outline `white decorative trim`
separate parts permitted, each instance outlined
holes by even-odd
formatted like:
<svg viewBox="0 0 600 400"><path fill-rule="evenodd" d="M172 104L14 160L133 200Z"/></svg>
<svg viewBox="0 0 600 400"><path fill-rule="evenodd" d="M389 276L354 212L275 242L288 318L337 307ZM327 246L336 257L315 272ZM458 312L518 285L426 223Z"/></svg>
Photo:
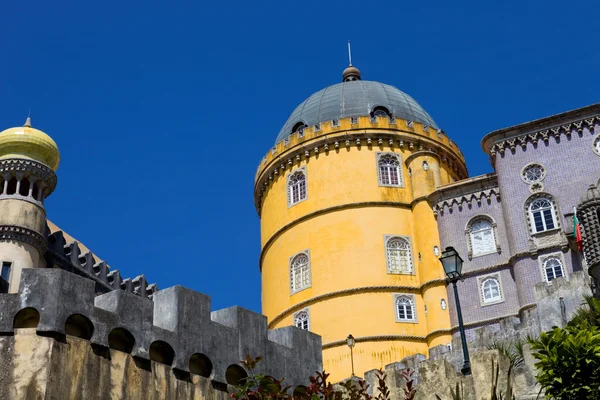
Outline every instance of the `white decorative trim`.
<svg viewBox="0 0 600 400"><path fill-rule="evenodd" d="M401 154L393 152L376 152L376 170L379 187L394 187L403 188L405 187L404 183L404 179L402 158ZM390 156L395 157L398 163L397 172L398 170L398 184L383 184L381 174L379 163L380 159L385 156Z"/></svg>
<svg viewBox="0 0 600 400"><path fill-rule="evenodd" d="M592 143L594 153L599 156L600 156L600 135L597 137L596 137Z"/></svg>
<svg viewBox="0 0 600 400"><path fill-rule="evenodd" d="M308 249L297 253L289 257L288 264L288 273L289 279L290 295L297 293L311 287L312 285L311 262L310 254L310 250ZM308 282L306 286L302 286L303 276L302 273L300 277L301 283L295 288L292 281L293 271L293 262L297 257L303 255L307 257L307 263L306 272L308 275Z"/></svg>
<svg viewBox="0 0 600 400"><path fill-rule="evenodd" d="M539 268L542 275L542 281L548 283L548 285L552 285L552 281L548 281L544 263L550 259L555 258L560 261L562 273L562 277L568 280L568 276L565 262L564 258L563 253L557 252L550 253L539 257L538 260Z"/></svg>
<svg viewBox="0 0 600 400"><path fill-rule="evenodd" d="M490 274L477 277L477 282L479 294L480 304L483 307L501 303L505 301L502 282L501 278L500 273L493 273L495 274ZM485 299L483 286L484 282L489 279L494 279L498 282L500 298L496 300L486 301Z"/></svg>
<svg viewBox="0 0 600 400"><path fill-rule="evenodd" d="M292 317L293 321L293 325L299 329L310 331L311 327L310 316L310 312L309 307L307 307L294 313ZM297 325L297 323L296 318L301 314L305 314L307 319L306 320L307 325L306 329Z"/></svg>
<svg viewBox="0 0 600 400"><path fill-rule="evenodd" d="M497 153L503 155L507 147L511 151L515 151L516 147L521 146L524 150L528 143L536 144L541 140L548 143L550 137L560 140L561 135L570 136L574 130L580 134L585 127L592 133L594 133L595 127L595 122L600 122L600 116L592 116L592 117L579 120L580 121L560 125L550 128L543 129L536 131L522 134L494 142L489 148L489 152L490 156L495 157Z"/></svg>
<svg viewBox="0 0 600 400"><path fill-rule="evenodd" d="M387 273L391 275L415 275L415 265L411 238L409 236L397 235L384 235L384 247L385 257L386 263ZM390 261L388 251L388 242L395 238L404 240L408 243L409 259L408 258L410 270L411 271L407 272L392 271L390 267Z"/></svg>
<svg viewBox="0 0 600 400"><path fill-rule="evenodd" d="M416 303L416 297L414 294L402 293L393 293L393 303L395 319L396 323L411 323L418 324L418 319ZM411 319L400 319L398 313L397 301L402 298L406 298L411 302L412 306L412 310L413 318Z"/></svg>
<svg viewBox="0 0 600 400"><path fill-rule="evenodd" d="M561 223L558 212L559 208L555 197L546 192L539 192L534 194L527 198L524 205L524 209L528 228L531 236L539 235L551 231L559 229L561 227ZM543 231L537 232L535 228L535 223L533 217L533 215L530 211L531 204L536 200L542 198L546 199L551 202L552 207L551 210L553 222L555 225L553 228L547 229Z"/></svg>
<svg viewBox="0 0 600 400"><path fill-rule="evenodd" d="M306 166L304 166L293 170L287 175L286 180L286 185L285 187L287 200L288 208L292 207L308 199L308 183ZM305 194L304 198L300 198L297 202L293 202L292 195L290 192L290 188L289 183L290 177L298 172L302 172L304 176Z"/></svg>
<svg viewBox="0 0 600 400"><path fill-rule="evenodd" d="M468 257L470 261L473 257L474 258L496 253L501 254L501 247L499 241L499 237L497 231L497 224L494 219L490 215L486 214L481 214L473 217L467 222L465 229L465 234L467 243L468 253ZM471 228L473 224L480 220L486 220L491 224L494 241L496 248L496 250L484 253L474 254L472 241L471 236Z"/></svg>
<svg viewBox="0 0 600 400"><path fill-rule="evenodd" d="M530 185L537 183L541 183L547 175L547 171L545 167L540 163L536 162L532 162L524 166L521 170L520 176L523 182ZM538 180L532 181L534 180L528 180L525 175L525 171L530 168L536 167L536 166L540 168L541 170L541 176Z"/></svg>

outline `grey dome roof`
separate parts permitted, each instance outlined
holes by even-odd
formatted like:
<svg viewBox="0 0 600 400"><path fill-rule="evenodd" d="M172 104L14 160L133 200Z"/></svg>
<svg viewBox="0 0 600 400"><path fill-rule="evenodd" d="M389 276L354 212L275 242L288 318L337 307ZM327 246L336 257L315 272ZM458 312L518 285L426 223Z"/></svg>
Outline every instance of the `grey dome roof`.
<svg viewBox="0 0 600 400"><path fill-rule="evenodd" d="M413 98L396 88L392 86L372 81L357 80L335 84L315 93L303 102L294 110L277 136L276 143L290 135L294 126L299 122L303 122L308 126L338 118L365 116L369 115L375 106L382 106L388 109L394 117L421 123L437 129L437 126L431 117Z"/></svg>

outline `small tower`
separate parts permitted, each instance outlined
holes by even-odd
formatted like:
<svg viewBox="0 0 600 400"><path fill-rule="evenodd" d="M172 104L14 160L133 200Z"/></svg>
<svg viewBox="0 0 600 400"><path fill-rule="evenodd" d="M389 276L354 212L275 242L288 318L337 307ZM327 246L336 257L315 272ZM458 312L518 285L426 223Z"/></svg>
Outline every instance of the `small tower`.
<svg viewBox="0 0 600 400"><path fill-rule="evenodd" d="M0 293L13 293L18 290L21 272L23 268L45 267L44 256L47 244L45 232L46 216L44 201L54 190L57 182L56 170L59 163L60 157L57 145L47 134L31 126L31 121L29 116L22 127L10 128L0 132L0 264L1 272Z"/></svg>
<svg viewBox="0 0 600 400"><path fill-rule="evenodd" d="M598 187L591 184L586 193L582 198L577 210L577 215L582 227L582 232L583 246L589 274L593 277L596 283L596 292L600 283L600 191ZM598 291L595 296L598 296Z"/></svg>

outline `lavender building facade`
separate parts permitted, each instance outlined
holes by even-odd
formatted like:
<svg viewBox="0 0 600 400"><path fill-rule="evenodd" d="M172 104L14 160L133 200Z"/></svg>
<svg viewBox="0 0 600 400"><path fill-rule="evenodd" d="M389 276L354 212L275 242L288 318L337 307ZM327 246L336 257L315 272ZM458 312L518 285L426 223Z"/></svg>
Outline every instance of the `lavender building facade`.
<svg viewBox="0 0 600 400"><path fill-rule="evenodd" d="M482 141L483 150L489 155L494 172L443 186L428 197L438 222L442 247L453 246L464 259L463 280L458 283L467 336L474 337L476 327L493 325L508 317L520 318L536 313L534 285L541 283L552 285L553 280L559 278L568 279L573 272L588 269L573 237L573 221L574 209L591 184L597 184L600 177L600 103L496 131L485 136ZM457 334L457 318L455 312L454 297L449 286L448 299L450 304L453 333Z"/></svg>

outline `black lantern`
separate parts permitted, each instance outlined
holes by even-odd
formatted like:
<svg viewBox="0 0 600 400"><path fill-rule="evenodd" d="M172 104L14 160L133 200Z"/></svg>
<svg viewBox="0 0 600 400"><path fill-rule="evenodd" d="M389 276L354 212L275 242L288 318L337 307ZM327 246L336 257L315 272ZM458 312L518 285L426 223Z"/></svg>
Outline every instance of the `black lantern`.
<svg viewBox="0 0 600 400"><path fill-rule="evenodd" d="M351 361L351 375L352 377L356 376L354 374L353 355L353 348L355 345L356 341L352 334L349 334L349 335L346 339L347 344L350 349Z"/></svg>
<svg viewBox="0 0 600 400"><path fill-rule="evenodd" d="M458 295L457 282L461 276L463 261L456 250L452 247L447 247L440 258L444 270L452 284L455 296L455 302L463 351L464 363L463 367L460 371L465 375L471 375L470 361L466 339L459 297Z"/></svg>
<svg viewBox="0 0 600 400"><path fill-rule="evenodd" d="M459 280L462 270L463 261L456 250L452 247L446 247L446 250L443 251L440 260L442 262L443 268L446 274L451 281Z"/></svg>

